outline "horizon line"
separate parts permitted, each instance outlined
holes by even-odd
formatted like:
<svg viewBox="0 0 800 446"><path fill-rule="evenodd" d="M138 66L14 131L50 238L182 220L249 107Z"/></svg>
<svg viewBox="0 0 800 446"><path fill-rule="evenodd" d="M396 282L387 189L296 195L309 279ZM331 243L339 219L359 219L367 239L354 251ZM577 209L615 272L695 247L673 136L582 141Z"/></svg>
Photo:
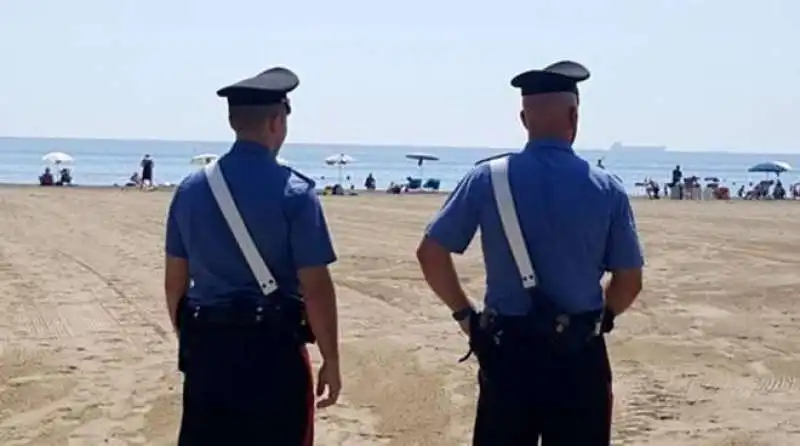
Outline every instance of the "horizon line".
<svg viewBox="0 0 800 446"><path fill-rule="evenodd" d="M328 142L296 141L286 142L284 146L308 146L349 147L396 148L423 149L456 149L475 150L479 149L500 150L514 150L516 149L505 147L475 146L466 146L411 144L366 143ZM34 136L0 135L0 139L16 139L69 140L103 141L116 142L120 141L131 142L174 142L208 144L208 143L231 144L232 140L199 140L168 138L140 137L129 138L121 137L86 137L64 136ZM663 152L680 153L716 153L757 155L761 153L749 151L741 151L726 149L675 149L667 147ZM587 148L575 147L575 151L612 152L609 148ZM800 155L800 152L792 152L771 151L762 153L766 155ZM628 152L637 152L646 153L648 149L638 150L634 149Z"/></svg>

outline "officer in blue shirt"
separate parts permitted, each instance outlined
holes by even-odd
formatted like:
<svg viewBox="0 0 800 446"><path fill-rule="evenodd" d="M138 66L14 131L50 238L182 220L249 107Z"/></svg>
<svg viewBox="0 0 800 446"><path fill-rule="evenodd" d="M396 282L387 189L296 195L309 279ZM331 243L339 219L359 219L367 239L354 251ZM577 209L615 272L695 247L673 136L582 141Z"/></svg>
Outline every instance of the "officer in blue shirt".
<svg viewBox="0 0 800 446"><path fill-rule="evenodd" d="M336 260L323 212L311 180L275 160L287 132L287 117L291 110L287 94L300 84L296 74L279 66L220 90L216 93L229 101L229 122L236 135L236 142L218 161L187 177L178 187L169 207L166 229L166 256L165 287L168 312L179 338L179 367L184 374L183 415L179 437L180 446L269 444L293 446L312 445L314 396L306 345L316 339L323 359L316 391L319 408L336 403L341 385L340 381L336 300L328 265Z"/></svg>
<svg viewBox="0 0 800 446"><path fill-rule="evenodd" d="M612 330L614 319L630 306L641 290L643 258L629 200L622 186L607 171L595 167L574 153L572 146L578 127L578 83L589 78L589 72L580 64L567 61L517 75L511 83L523 91L521 119L530 139L523 151L481 162L462 179L428 227L416 254L430 287L452 311L462 330L470 336L470 349L478 357L480 390L473 444L494 446L536 444L540 438L544 446L605 446L610 444L611 406L611 372L603 335ZM486 269L486 293L483 313L475 311L460 285L450 253L464 253L479 227ZM611 272L611 279L604 291L600 282L605 272Z"/></svg>

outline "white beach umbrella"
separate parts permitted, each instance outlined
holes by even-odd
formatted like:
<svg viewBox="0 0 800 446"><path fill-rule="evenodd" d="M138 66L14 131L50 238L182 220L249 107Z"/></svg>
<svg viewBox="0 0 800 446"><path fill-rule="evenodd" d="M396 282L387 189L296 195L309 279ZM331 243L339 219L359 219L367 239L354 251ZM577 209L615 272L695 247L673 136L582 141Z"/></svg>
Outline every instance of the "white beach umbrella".
<svg viewBox="0 0 800 446"><path fill-rule="evenodd" d="M51 163L56 164L69 163L73 161L73 158L69 155L63 152L52 152L45 154L42 158L42 160Z"/></svg>
<svg viewBox="0 0 800 446"><path fill-rule="evenodd" d="M329 165L346 165L351 163L355 161L353 158L348 155L341 153L342 154L331 155L325 159L325 163Z"/></svg>
<svg viewBox="0 0 800 446"><path fill-rule="evenodd" d="M192 157L189 164L204 166L212 162L218 160L219 156L215 154L200 154Z"/></svg>
<svg viewBox="0 0 800 446"><path fill-rule="evenodd" d="M332 155L326 158L325 163L332 166L337 166L338 170L338 183L343 186L343 170L344 166L354 162L355 159L343 153L339 153L341 154Z"/></svg>

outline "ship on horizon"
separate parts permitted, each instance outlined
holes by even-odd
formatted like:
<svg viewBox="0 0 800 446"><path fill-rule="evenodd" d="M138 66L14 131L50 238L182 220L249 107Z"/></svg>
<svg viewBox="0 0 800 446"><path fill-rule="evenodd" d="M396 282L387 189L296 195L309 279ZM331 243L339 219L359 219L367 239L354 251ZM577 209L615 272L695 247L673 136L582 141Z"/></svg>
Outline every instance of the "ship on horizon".
<svg viewBox="0 0 800 446"><path fill-rule="evenodd" d="M666 146L646 145L626 145L618 141L610 146L609 151L622 152L664 152L668 149Z"/></svg>

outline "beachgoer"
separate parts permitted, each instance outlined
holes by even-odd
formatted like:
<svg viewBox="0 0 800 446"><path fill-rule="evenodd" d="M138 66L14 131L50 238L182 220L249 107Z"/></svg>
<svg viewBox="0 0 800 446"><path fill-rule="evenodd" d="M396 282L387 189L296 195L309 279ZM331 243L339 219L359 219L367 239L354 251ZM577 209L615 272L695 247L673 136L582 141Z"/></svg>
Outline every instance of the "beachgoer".
<svg viewBox="0 0 800 446"><path fill-rule="evenodd" d="M375 190L376 186L376 181L372 173L370 172L365 180L365 181L364 185L366 190Z"/></svg>
<svg viewBox="0 0 800 446"><path fill-rule="evenodd" d="M131 174L131 175L127 183L126 182L126 186L139 187L141 184L141 179L139 174L137 170Z"/></svg>
<svg viewBox="0 0 800 446"><path fill-rule="evenodd" d="M46 167L42 175L39 176L39 181L41 186L52 186L54 183L54 177L49 167Z"/></svg>
<svg viewBox="0 0 800 446"><path fill-rule="evenodd" d="M785 199L786 195L786 191L781 181L777 180L775 185L773 189L773 198L777 200L780 200Z"/></svg>
<svg viewBox="0 0 800 446"><path fill-rule="evenodd" d="M59 179L56 183L56 185L61 186L67 186L71 185L72 179L71 171L67 168L62 168L59 172Z"/></svg>
<svg viewBox="0 0 800 446"><path fill-rule="evenodd" d="M678 187L678 199L684 199L684 193L683 174L680 165L676 165L675 169L672 172L672 181L670 185L670 188Z"/></svg>
<svg viewBox="0 0 800 446"><path fill-rule="evenodd" d="M141 185L144 189L144 187L148 187L148 188L153 186L153 178L154 162L150 155L146 154L140 163L142 172L141 177Z"/></svg>
<svg viewBox="0 0 800 446"><path fill-rule="evenodd" d="M229 122L237 137L230 150L216 162L188 176L177 188L169 208L166 230L166 267L165 287L168 310L179 337L179 369L184 373L183 412L178 445L310 445L313 437L314 389L306 344L316 340L323 360L316 389L318 408L336 403L341 387L340 379L336 298L328 266L336 260L326 221L312 180L277 162L276 156L285 139L290 108L287 96L300 83L296 75L286 68L273 68L216 92L229 103Z"/></svg>
<svg viewBox="0 0 800 446"><path fill-rule="evenodd" d="M611 373L604 337L614 327L614 319L629 307L641 289L643 260L630 203L622 184L606 171L592 166L572 151L578 123L578 82L589 78L589 71L575 62L560 62L547 68L521 73L511 83L523 92L521 119L530 139L523 151L482 161L462 179L428 227L416 255L429 286L449 308L462 330L470 336L470 350L478 357L480 390L473 444L499 446L527 444L560 445L605 446L610 444L611 402ZM460 285L450 255L465 251L479 227L487 278L484 312L477 313ZM604 291L599 282L605 271L612 272L609 284Z"/></svg>

